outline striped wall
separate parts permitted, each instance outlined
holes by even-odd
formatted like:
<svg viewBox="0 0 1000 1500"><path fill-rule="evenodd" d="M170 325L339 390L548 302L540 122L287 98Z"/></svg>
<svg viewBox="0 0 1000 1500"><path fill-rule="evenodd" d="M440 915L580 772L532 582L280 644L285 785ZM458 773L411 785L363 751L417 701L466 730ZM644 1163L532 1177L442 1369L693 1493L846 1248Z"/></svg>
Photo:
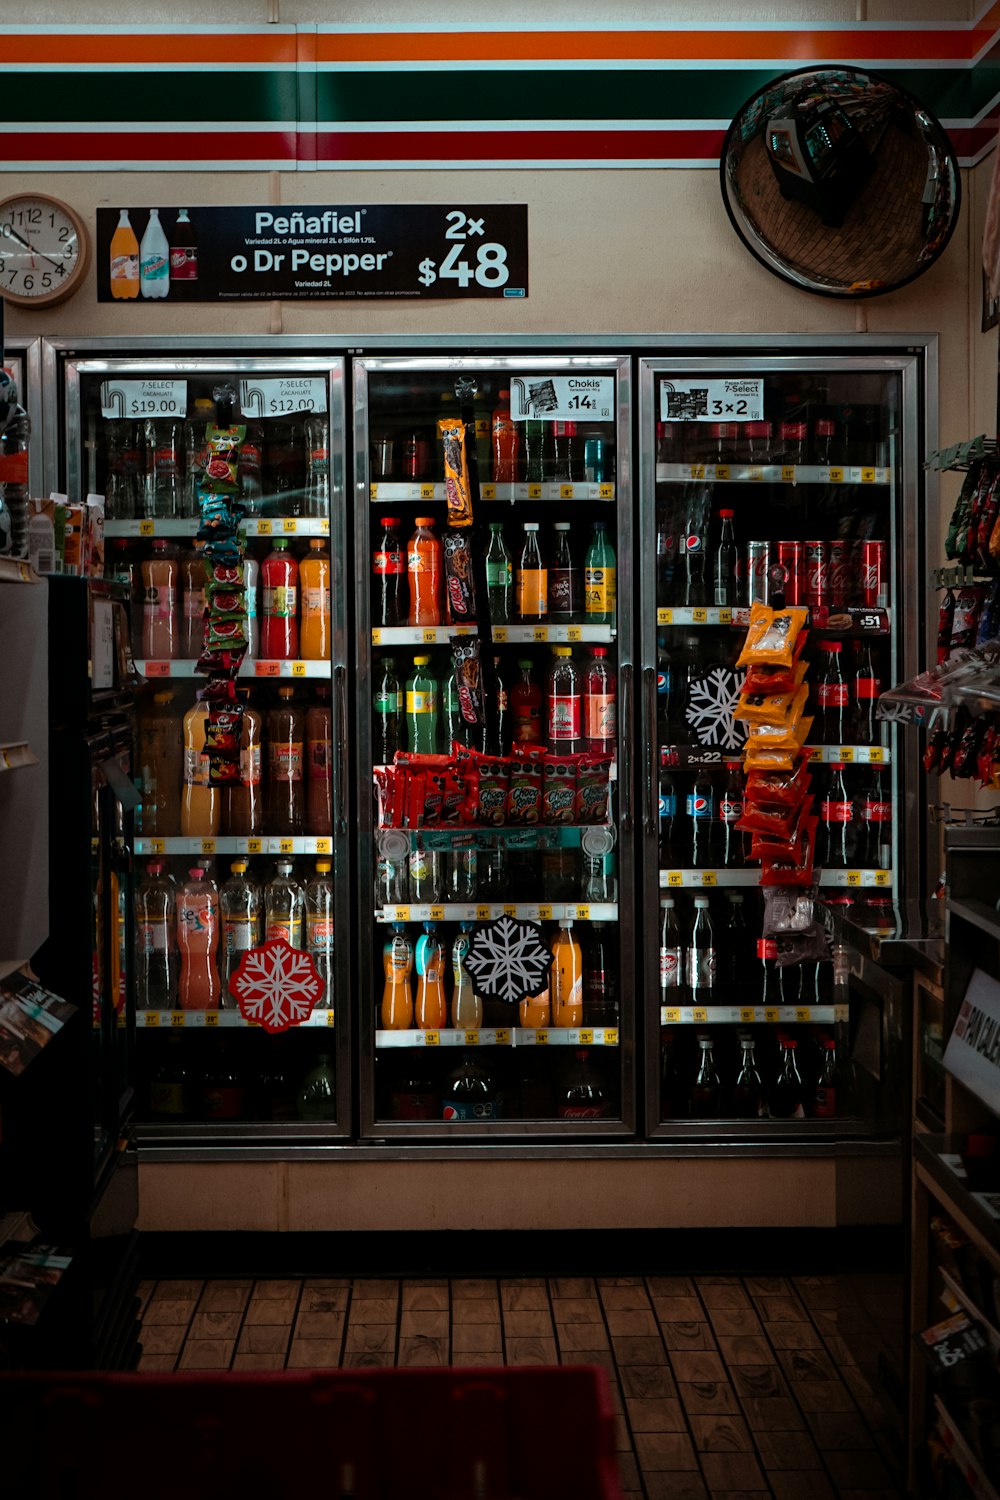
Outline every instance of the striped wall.
<svg viewBox="0 0 1000 1500"><path fill-rule="evenodd" d="M945 124L963 165L973 165L992 147L1000 118L1000 0L973 22L725 25L536 31L532 29L282 25L247 27L0 26L5 128L4 153L8 170L295 170L538 167L711 167L717 163L725 130L742 103L771 77L821 62L871 68L906 87Z"/></svg>

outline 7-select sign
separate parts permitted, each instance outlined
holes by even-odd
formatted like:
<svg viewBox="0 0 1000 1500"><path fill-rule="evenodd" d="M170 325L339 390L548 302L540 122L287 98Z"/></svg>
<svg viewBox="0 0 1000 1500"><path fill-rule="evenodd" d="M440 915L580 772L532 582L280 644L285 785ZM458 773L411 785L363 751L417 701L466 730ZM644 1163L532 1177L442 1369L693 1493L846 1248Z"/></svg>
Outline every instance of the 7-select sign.
<svg viewBox="0 0 1000 1500"><path fill-rule="evenodd" d="M525 298L528 293L527 206L522 204L460 205L408 205L158 208L159 223L170 247L169 301L308 300L376 298ZM153 239L159 239L162 268L162 238L155 222L144 246L151 209L97 209L98 301L164 301L164 278L150 276L154 260ZM121 222L126 211L136 250L129 272L134 289L123 293Z"/></svg>

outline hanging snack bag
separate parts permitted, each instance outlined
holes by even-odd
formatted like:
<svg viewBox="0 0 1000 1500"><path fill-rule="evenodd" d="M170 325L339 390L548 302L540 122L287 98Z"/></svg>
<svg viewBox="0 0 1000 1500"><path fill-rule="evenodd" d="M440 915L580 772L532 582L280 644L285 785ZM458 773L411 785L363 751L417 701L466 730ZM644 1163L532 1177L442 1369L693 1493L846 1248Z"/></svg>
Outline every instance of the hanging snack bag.
<svg viewBox="0 0 1000 1500"><path fill-rule="evenodd" d="M970 551L974 552L973 562L978 571L991 572L990 543L993 531L1000 516L1000 471L996 471L990 486L981 503L973 548L970 535Z"/></svg>
<svg viewBox="0 0 1000 1500"><path fill-rule="evenodd" d="M953 620L949 654L960 649L974 646L977 634L980 615L985 597L985 587L981 585L968 585L961 588L957 593Z"/></svg>
<svg viewBox="0 0 1000 1500"><path fill-rule="evenodd" d="M797 640L791 667L752 666L748 669L744 683L743 692L749 695L764 695L793 693L804 680L808 664L801 656L802 649L808 636L808 631L801 631Z"/></svg>
<svg viewBox="0 0 1000 1500"><path fill-rule="evenodd" d="M514 754L509 761L509 789L507 807L507 822L516 825L533 825L541 822L543 801L543 751L533 748L528 754Z"/></svg>
<svg viewBox="0 0 1000 1500"><path fill-rule="evenodd" d="M476 620L476 602L472 566L472 559L467 532L448 527L443 536L442 544L447 595L452 619L457 624Z"/></svg>
<svg viewBox="0 0 1000 1500"><path fill-rule="evenodd" d="M452 656L454 662L460 710L464 724L474 729L481 729L484 723L480 668L480 643L478 639L466 637L453 637L451 643Z"/></svg>
<svg viewBox="0 0 1000 1500"><path fill-rule="evenodd" d="M958 562L964 561L970 523L974 510L977 493L981 484L988 483L986 467L980 463L970 468L965 477L951 517L945 543L945 555L950 560Z"/></svg>
<svg viewBox="0 0 1000 1500"><path fill-rule="evenodd" d="M460 417L449 417L438 420L438 429L444 448L444 473L449 525L462 527L471 526L473 517L471 493L466 448L466 426Z"/></svg>
<svg viewBox="0 0 1000 1500"><path fill-rule="evenodd" d="M751 607L747 636L736 666L773 665L791 667L797 638L804 627L808 616L807 608L796 606L775 610L756 601Z"/></svg>

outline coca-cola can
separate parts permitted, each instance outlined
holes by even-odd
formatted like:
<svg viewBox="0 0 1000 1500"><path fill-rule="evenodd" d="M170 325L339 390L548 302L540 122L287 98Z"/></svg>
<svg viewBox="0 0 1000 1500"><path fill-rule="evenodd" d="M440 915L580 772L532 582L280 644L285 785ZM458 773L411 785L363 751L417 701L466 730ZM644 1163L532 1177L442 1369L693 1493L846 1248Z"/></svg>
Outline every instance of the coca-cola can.
<svg viewBox="0 0 1000 1500"><path fill-rule="evenodd" d="M834 539L828 543L827 583L828 589L828 603L831 611L843 610L847 604L850 590L851 558L849 542L842 539Z"/></svg>
<svg viewBox="0 0 1000 1500"><path fill-rule="evenodd" d="M802 542L797 540L779 540L777 544L778 565L784 572L784 595L786 605L800 605L803 601L804 546Z"/></svg>
<svg viewBox="0 0 1000 1500"><path fill-rule="evenodd" d="M861 586L862 602L865 607L884 607L887 603L886 548L884 541L863 541L861 561Z"/></svg>
<svg viewBox="0 0 1000 1500"><path fill-rule="evenodd" d="M811 611L819 610L827 604L828 584L827 546L824 541L808 541L803 542L804 554L803 571L804 571L802 603Z"/></svg>
<svg viewBox="0 0 1000 1500"><path fill-rule="evenodd" d="M747 545L747 572L746 587L748 605L758 602L768 604L770 583L769 576L770 548L768 541L750 541Z"/></svg>

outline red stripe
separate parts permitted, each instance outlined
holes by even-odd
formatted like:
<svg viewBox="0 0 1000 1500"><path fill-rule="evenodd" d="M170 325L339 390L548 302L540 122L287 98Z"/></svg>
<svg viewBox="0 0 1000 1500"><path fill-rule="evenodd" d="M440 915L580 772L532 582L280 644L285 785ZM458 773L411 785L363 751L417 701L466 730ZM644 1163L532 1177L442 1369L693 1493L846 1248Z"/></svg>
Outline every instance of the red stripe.
<svg viewBox="0 0 1000 1500"><path fill-rule="evenodd" d="M320 131L316 137L316 158L319 162L388 160L438 162L446 166L452 161L610 160L697 159L710 163L719 159L725 134L724 130L548 130L535 128L525 131L492 130L469 132L352 132Z"/></svg>
<svg viewBox="0 0 1000 1500"><path fill-rule="evenodd" d="M234 131L206 134L200 131L142 132L113 133L96 131L29 133L9 132L5 135L4 150L7 161L104 163L113 167L123 160L149 162L183 160L208 165L245 160L280 160L293 165L298 158L296 130L290 129L274 132Z"/></svg>

